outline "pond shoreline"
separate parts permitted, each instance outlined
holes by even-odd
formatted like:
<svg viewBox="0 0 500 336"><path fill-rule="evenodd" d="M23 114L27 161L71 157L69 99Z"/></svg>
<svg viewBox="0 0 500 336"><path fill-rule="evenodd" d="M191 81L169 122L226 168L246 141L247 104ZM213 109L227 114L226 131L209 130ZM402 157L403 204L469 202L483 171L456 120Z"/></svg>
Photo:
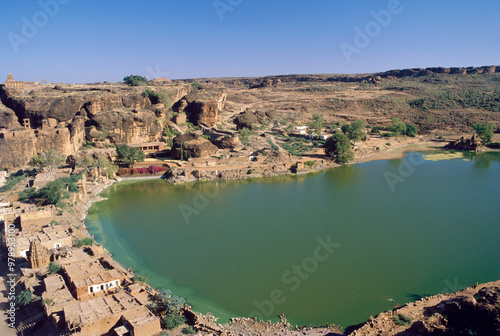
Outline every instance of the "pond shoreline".
<svg viewBox="0 0 500 336"><path fill-rule="evenodd" d="M355 164L379 160L385 160L396 159L404 157L407 152L434 150L441 150L445 148L441 147L437 147L435 142L427 141L422 141L416 143L406 144L381 152L377 152L358 159L350 164ZM84 206L80 209L84 211L83 216L80 217L82 226L87 230L84 221L87 215L89 209L92 203L104 200L99 194L107 188L113 185L117 182L124 181L141 181L155 179L161 179L161 176L146 176L144 177L130 177L120 178L96 185L92 192L92 194L87 196L88 200L82 199L81 205ZM324 169L318 169L316 170L312 169L308 171L304 174L313 173L326 170ZM309 334L311 334L320 330L324 330L324 328L319 328L317 329L311 329ZM192 181L186 181L182 183L197 181L196 179ZM258 176L251 176L247 178L255 178ZM295 174L286 174L289 175L297 175ZM284 174L276 174L280 176ZM249 318L248 321L252 321Z"/></svg>

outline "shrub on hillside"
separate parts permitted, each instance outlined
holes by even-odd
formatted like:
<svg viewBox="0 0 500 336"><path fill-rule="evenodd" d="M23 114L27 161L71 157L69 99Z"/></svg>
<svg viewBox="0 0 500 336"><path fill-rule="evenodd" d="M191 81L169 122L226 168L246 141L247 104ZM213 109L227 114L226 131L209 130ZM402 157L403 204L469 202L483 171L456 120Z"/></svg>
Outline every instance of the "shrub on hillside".
<svg viewBox="0 0 500 336"><path fill-rule="evenodd" d="M86 237L87 238L77 239L75 242L76 247L91 246L93 245L94 241L92 238Z"/></svg>
<svg viewBox="0 0 500 336"><path fill-rule="evenodd" d="M127 84L133 86L145 86L149 85L149 82L146 77L135 75L131 75L124 77L123 81Z"/></svg>
<svg viewBox="0 0 500 336"><path fill-rule="evenodd" d="M48 268L50 274L54 274L58 272L62 267L60 264L54 262L50 262Z"/></svg>
<svg viewBox="0 0 500 336"><path fill-rule="evenodd" d="M164 324L166 329L173 329L185 323L186 323L186 318L178 312L171 311L166 314L164 320L163 318L163 322Z"/></svg>

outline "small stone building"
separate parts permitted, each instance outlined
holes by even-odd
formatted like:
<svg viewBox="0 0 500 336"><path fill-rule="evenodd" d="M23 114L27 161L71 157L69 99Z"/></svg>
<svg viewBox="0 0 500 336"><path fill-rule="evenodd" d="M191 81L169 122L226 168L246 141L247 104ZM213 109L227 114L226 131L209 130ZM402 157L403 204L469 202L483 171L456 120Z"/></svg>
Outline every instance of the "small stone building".
<svg viewBox="0 0 500 336"><path fill-rule="evenodd" d="M150 143L130 144L128 145L131 147L139 148L144 152L151 152L162 151L165 147L165 143L163 142L152 142Z"/></svg>

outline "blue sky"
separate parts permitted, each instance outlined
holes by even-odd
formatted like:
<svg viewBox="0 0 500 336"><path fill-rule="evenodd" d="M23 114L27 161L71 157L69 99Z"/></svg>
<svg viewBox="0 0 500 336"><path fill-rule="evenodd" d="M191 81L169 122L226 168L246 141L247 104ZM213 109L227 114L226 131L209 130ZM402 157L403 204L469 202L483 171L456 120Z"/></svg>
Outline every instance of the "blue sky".
<svg viewBox="0 0 500 336"><path fill-rule="evenodd" d="M82 83L104 81L119 81L126 75L135 74L153 77L183 78L241 76L257 76L300 73L360 73L412 67L500 65L500 1L496 0L427 0L308 0L185 0L181 1L163 0L35 0L2 0L0 4L0 82L12 71L15 79L28 81L47 79L52 82Z"/></svg>

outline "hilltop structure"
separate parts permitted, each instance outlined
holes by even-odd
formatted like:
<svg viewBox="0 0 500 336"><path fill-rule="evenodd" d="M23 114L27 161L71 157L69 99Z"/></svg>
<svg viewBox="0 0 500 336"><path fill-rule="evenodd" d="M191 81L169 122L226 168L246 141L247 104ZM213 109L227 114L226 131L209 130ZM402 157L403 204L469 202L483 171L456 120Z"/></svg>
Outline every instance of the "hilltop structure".
<svg viewBox="0 0 500 336"><path fill-rule="evenodd" d="M39 81L31 82L19 81L15 81L12 74L10 72L7 77L7 79L4 83L5 87L10 88L25 88L28 86L35 85L39 85Z"/></svg>

